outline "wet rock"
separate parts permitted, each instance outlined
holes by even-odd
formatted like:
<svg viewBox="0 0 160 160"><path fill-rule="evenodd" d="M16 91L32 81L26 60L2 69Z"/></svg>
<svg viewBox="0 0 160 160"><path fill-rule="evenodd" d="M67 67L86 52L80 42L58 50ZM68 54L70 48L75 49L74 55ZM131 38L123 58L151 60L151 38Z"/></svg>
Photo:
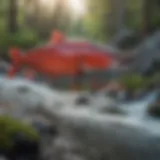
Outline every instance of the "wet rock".
<svg viewBox="0 0 160 160"><path fill-rule="evenodd" d="M152 67L155 61L159 61L160 59L160 53L159 55L160 49L159 45L160 43L160 31L158 31L156 32L145 40L135 51L136 54L135 59L130 65L129 68L133 71L135 71L141 73L145 73L149 72L149 71Z"/></svg>
<svg viewBox="0 0 160 160"><path fill-rule="evenodd" d="M1 156L0 159L1 160L8 160L6 158Z"/></svg>
<svg viewBox="0 0 160 160"><path fill-rule="evenodd" d="M0 150L0 160L4 160L3 159L5 160L7 156L6 157L7 153L7 150L1 149Z"/></svg>
<svg viewBox="0 0 160 160"><path fill-rule="evenodd" d="M109 113L107 114L112 114L125 115L126 113L123 109L118 106L114 105L110 106L102 107L99 112L104 114Z"/></svg>
<svg viewBox="0 0 160 160"><path fill-rule="evenodd" d="M39 160L40 150L40 143L39 141L29 140L25 139L23 136L19 135L18 135L15 137L14 146L7 154L7 158L10 160L18 159L35 160Z"/></svg>
<svg viewBox="0 0 160 160"><path fill-rule="evenodd" d="M36 128L38 132L39 132L42 137L44 136L48 136L46 135L52 136L52 138L58 135L58 131L56 126L48 124L47 124L40 122L34 122L31 124L35 127L33 128Z"/></svg>
<svg viewBox="0 0 160 160"><path fill-rule="evenodd" d="M29 92L31 90L26 86L20 86L17 88L18 92L19 93L20 93L24 94Z"/></svg>
<svg viewBox="0 0 160 160"><path fill-rule="evenodd" d="M1 74L6 74L8 72L10 65L10 64L0 59L0 74L3 75Z"/></svg>
<svg viewBox="0 0 160 160"><path fill-rule="evenodd" d="M160 104L152 104L154 105L150 105L148 108L148 114L154 117L159 117L160 119Z"/></svg>
<svg viewBox="0 0 160 160"><path fill-rule="evenodd" d="M65 154L63 158L65 160L85 160L85 158L81 156L72 154Z"/></svg>
<svg viewBox="0 0 160 160"><path fill-rule="evenodd" d="M126 101L130 101L134 100L134 91L130 90L128 90L126 91L126 95L125 99Z"/></svg>
<svg viewBox="0 0 160 160"><path fill-rule="evenodd" d="M75 136L79 142L83 145L84 151L84 155L87 157L91 157L87 159L100 160L101 159L120 160L151 160L149 159L155 160L159 160L160 155L159 151L160 147L159 142L160 139L157 139L156 137L143 127L133 123L126 119L126 121L121 117L117 118L117 120L115 116L113 118L109 117L105 120L100 117L100 119L93 118L89 120L87 117L85 121L85 117L81 118L77 124L70 125L70 128L72 128L72 132L74 132ZM94 148L97 152L95 156L95 152L92 151ZM71 119L72 119L73 122L73 116Z"/></svg>
<svg viewBox="0 0 160 160"><path fill-rule="evenodd" d="M81 145L80 147L73 138L74 137L70 136L69 137L65 135L65 136L63 135L62 137L62 135L58 137L55 141L53 149L54 151L54 157L55 159L68 160L84 160L85 158L83 156L83 152L81 152ZM53 156L53 152L52 150L52 154Z"/></svg>
<svg viewBox="0 0 160 160"><path fill-rule="evenodd" d="M110 91L109 93L108 91L108 96L112 98L116 98L115 99L117 98L117 94L119 94L115 91Z"/></svg>
<svg viewBox="0 0 160 160"><path fill-rule="evenodd" d="M85 96L81 96L77 98L75 104L78 105L89 105L90 104L90 100L89 97Z"/></svg>
<svg viewBox="0 0 160 160"><path fill-rule="evenodd" d="M113 38L111 45L118 48L123 49L129 49L135 47L139 42L139 37L132 31L128 30L124 30L120 32Z"/></svg>

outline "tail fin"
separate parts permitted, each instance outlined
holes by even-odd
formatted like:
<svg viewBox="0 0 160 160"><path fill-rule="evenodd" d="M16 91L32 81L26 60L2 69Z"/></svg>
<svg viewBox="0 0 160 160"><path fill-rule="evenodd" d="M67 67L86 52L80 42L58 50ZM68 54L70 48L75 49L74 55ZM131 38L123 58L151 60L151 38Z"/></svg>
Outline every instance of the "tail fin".
<svg viewBox="0 0 160 160"><path fill-rule="evenodd" d="M59 44L63 42L64 42L65 38L64 34L61 32L57 30L53 31L51 36L50 43L51 44Z"/></svg>
<svg viewBox="0 0 160 160"><path fill-rule="evenodd" d="M12 66L8 72L7 77L11 78L14 77L14 76L19 69L20 64L22 59L22 57L20 53L20 50L17 48L12 48L9 50L9 54L12 61Z"/></svg>

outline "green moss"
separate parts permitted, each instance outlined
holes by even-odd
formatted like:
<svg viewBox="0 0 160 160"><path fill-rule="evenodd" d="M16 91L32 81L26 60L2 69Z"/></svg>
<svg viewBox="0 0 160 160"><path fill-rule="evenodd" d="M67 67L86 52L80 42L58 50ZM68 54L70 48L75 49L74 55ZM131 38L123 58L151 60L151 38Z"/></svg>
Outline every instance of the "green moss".
<svg viewBox="0 0 160 160"><path fill-rule="evenodd" d="M148 80L143 77L143 76L136 74L130 74L125 76L124 76L120 78L120 82L124 84L128 89L135 90L145 88L148 84Z"/></svg>
<svg viewBox="0 0 160 160"><path fill-rule="evenodd" d="M39 140L39 135L36 130L35 130L30 126L20 121L9 117L3 116L1 117L0 118L0 148L9 148L13 146L14 144L13 137L17 134L19 133L24 135L27 138L25 139L32 140Z"/></svg>

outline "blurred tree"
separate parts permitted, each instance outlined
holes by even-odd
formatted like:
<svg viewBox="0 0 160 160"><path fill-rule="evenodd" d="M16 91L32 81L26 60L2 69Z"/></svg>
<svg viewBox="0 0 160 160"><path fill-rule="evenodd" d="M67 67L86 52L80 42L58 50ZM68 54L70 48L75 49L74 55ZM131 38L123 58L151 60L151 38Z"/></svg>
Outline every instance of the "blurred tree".
<svg viewBox="0 0 160 160"><path fill-rule="evenodd" d="M71 19L71 15L69 10L69 6L67 5L67 1L65 0L58 0L54 11L53 18L54 28L52 29L59 29L63 31L64 32L68 31L69 27L70 27Z"/></svg>
<svg viewBox="0 0 160 160"><path fill-rule="evenodd" d="M143 29L142 27L143 31L143 35L146 36L147 36L150 31L151 27L152 24L151 24L153 9L153 2L154 0L153 1L149 0L143 0L143 14L142 25Z"/></svg>
<svg viewBox="0 0 160 160"><path fill-rule="evenodd" d="M57 0L49 3L43 4L38 0L34 0L34 1L27 0L25 5L28 7L25 7L25 15L26 23L25 21L26 26L35 30L41 37L46 38L47 38L53 29L59 29L63 31L67 32L70 26L71 16L71 14L67 5L66 0Z"/></svg>
<svg viewBox="0 0 160 160"><path fill-rule="evenodd" d="M91 37L98 39L105 40L126 28L133 30L138 31L138 33L142 33L143 36L147 35L153 31L157 30L160 26L160 16L159 18L160 10L160 1L158 0L151 0L153 1L147 0L98 0L100 1L92 0L87 0L88 12L84 20L84 25L86 30Z"/></svg>
<svg viewBox="0 0 160 160"><path fill-rule="evenodd" d="M126 13L125 17L126 19L126 23L125 23L127 28L132 29L130 30L135 30L139 31L142 25L142 10L143 0L126 0Z"/></svg>
<svg viewBox="0 0 160 160"><path fill-rule="evenodd" d="M83 18L81 18L73 22L72 23L70 29L70 33L71 35L75 35L79 37L83 37L85 34L83 23Z"/></svg>
<svg viewBox="0 0 160 160"><path fill-rule="evenodd" d="M6 13L8 13L6 9L8 6L7 7L8 4L6 0L1 0L0 7L0 32L4 31L4 28L6 28L6 22L5 24L6 20L7 19L8 19L6 15L8 14Z"/></svg>
<svg viewBox="0 0 160 160"><path fill-rule="evenodd" d="M44 39L48 38L50 32L54 29L59 29L73 36L74 35L78 36L83 34L89 37L93 40L94 39L106 42L109 38L116 34L125 28L128 28L132 30L140 31L144 34L159 29L160 25L160 16L159 18L160 10L160 4L159 0L151 0L153 1L145 0L90 0L86 0L87 7L87 11L84 17L75 19L73 19L73 12L71 12L66 0L59 0L49 1L43 2L39 0L1 0L0 11L0 34L4 35L0 37L5 37L4 32L7 28L9 31L9 33L14 33L18 31L22 32L26 32L26 30L37 33L40 37ZM4 43L2 38L0 42ZM18 4L21 2L21 5ZM8 43L6 39L6 43Z"/></svg>
<svg viewBox="0 0 160 160"><path fill-rule="evenodd" d="M85 29L88 33L88 35L92 37L97 39L106 40L106 39L108 32L108 25L107 21L109 12L108 4L108 0L102 0L98 1L94 0L87 0L87 3L88 11L85 17L84 22Z"/></svg>
<svg viewBox="0 0 160 160"><path fill-rule="evenodd" d="M18 11L18 1L16 0L9 0L9 13L8 24L8 28L10 33L14 33L18 31L18 23L17 19Z"/></svg>
<svg viewBox="0 0 160 160"><path fill-rule="evenodd" d="M125 19L126 5L125 7L126 3L126 0L109 0L110 16L109 14L108 21L109 25L110 23L109 28L109 30L111 34L111 36L122 31L125 27Z"/></svg>
<svg viewBox="0 0 160 160"><path fill-rule="evenodd" d="M110 37L116 34L125 28L125 20L126 4L126 0L98 0L100 1L92 0L87 0L88 10L87 16L86 17L84 21L84 24L86 29L91 36L97 39L98 38L104 41L105 41Z"/></svg>
<svg viewBox="0 0 160 160"><path fill-rule="evenodd" d="M159 17L160 11L160 1L158 0L152 0L152 13L150 23L150 31L152 32L159 29L160 27L160 15Z"/></svg>

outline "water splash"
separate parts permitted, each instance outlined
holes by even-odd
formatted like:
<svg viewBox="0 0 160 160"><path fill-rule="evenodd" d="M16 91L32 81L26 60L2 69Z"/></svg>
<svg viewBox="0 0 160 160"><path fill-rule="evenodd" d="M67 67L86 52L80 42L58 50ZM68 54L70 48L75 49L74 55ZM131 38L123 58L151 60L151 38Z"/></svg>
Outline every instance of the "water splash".
<svg viewBox="0 0 160 160"><path fill-rule="evenodd" d="M158 120L149 116L146 111L147 105L153 101L156 93L153 93L149 95L143 100L126 104L121 104L117 107L126 111L126 115L117 114L115 115L108 113L103 113L99 112L99 108L115 104L112 99L106 98L103 95L99 96L89 97L91 101L90 105L81 107L75 105L75 100L80 94L73 92L62 92L50 89L49 87L23 80L23 79L8 80L4 78L0 78L0 103L3 104L8 103L12 104L12 111L9 112L14 116L20 118L29 117L30 111L35 109L40 106L54 116L58 116L58 121L51 121L56 124L60 131L59 140L66 139L69 144L69 151L65 145L61 140L62 146L56 147L58 142L53 144L51 148L56 151L63 147L66 149L62 159L66 160L66 157L76 157L75 153L76 146L80 146L77 152L83 152L78 157L84 157L87 159L93 159L98 160L104 158L115 160L146 160L150 159L155 160L159 160L160 155L159 151L160 147L160 128L160 124ZM27 89L19 92L19 88L23 86L29 89ZM76 144L72 148L73 143ZM57 155L54 151L53 155Z"/></svg>

